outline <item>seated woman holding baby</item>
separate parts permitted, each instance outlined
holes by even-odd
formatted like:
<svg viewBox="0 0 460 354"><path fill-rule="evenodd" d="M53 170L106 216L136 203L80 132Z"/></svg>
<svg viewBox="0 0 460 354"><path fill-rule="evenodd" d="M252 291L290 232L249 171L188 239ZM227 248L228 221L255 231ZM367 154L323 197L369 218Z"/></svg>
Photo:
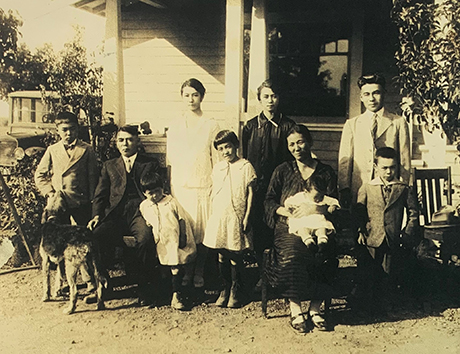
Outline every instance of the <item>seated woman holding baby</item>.
<svg viewBox="0 0 460 354"><path fill-rule="evenodd" d="M266 220L270 227L274 228L274 244L264 265L268 283L279 290L281 295L289 299L291 315L290 325L296 332L305 333L309 331L309 320L313 326L320 330L327 330L328 326L326 320L319 310L323 301L331 296L331 282L337 266L333 245L334 226L330 221L330 213L339 206L335 198L337 194L337 176L331 167L312 157L311 152L312 139L309 131L304 125L295 125L287 134L288 149L295 159L278 166L272 175L265 201ZM311 300L308 319L304 317L301 306L301 300Z"/></svg>

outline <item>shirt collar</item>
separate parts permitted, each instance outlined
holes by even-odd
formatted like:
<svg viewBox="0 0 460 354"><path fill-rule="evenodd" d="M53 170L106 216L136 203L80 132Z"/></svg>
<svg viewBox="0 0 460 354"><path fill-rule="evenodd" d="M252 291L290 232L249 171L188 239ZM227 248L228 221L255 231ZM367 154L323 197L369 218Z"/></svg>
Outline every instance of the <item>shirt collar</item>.
<svg viewBox="0 0 460 354"><path fill-rule="evenodd" d="M374 185L379 185L384 186L398 184L403 184L402 182L397 179L394 180L390 182L383 182L381 178L379 177L377 177L375 178L369 182L369 184Z"/></svg>
<svg viewBox="0 0 460 354"><path fill-rule="evenodd" d="M76 138L73 142L67 145L63 143L64 147L67 149L72 149L76 146L78 138L77 140Z"/></svg>
<svg viewBox="0 0 460 354"><path fill-rule="evenodd" d="M384 107L382 107L379 111L375 112L372 112L368 110L365 111L363 115L368 118L371 119L376 113L378 117L379 118L383 117L384 113Z"/></svg>
<svg viewBox="0 0 460 354"><path fill-rule="evenodd" d="M131 166L132 166L138 154L139 153L135 153L135 154L129 157L126 157L122 155L123 161L125 162L125 166L128 162L131 162Z"/></svg>
<svg viewBox="0 0 460 354"><path fill-rule="evenodd" d="M260 129L263 125L267 123L267 121L274 125L276 127L278 127L278 123L274 120L278 120L278 122L281 118L281 114L276 114L273 119L270 119L265 116L263 112L261 112L258 117L258 128Z"/></svg>

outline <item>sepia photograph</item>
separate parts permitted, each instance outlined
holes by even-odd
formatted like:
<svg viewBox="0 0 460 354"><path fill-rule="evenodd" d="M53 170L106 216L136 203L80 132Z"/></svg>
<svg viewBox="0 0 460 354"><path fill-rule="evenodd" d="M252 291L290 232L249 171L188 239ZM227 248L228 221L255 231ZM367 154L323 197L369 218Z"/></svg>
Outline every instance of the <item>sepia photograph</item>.
<svg viewBox="0 0 460 354"><path fill-rule="evenodd" d="M5 354L90 353L129 354L133 353L348 354L460 354L460 299L460 2L456 0L0 0L0 352Z"/></svg>

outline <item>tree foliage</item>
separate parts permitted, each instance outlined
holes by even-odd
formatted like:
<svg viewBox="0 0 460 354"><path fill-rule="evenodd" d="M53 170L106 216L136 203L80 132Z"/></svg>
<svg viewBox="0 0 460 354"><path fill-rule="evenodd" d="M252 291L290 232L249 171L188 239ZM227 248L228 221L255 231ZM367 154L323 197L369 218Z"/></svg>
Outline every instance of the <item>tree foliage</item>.
<svg viewBox="0 0 460 354"><path fill-rule="evenodd" d="M0 97L5 98L10 91L10 84L12 75L14 71L17 50L18 46L17 42L20 35L19 29L23 24L22 20L17 13L14 13L11 9L7 12L0 8Z"/></svg>
<svg viewBox="0 0 460 354"><path fill-rule="evenodd" d="M74 38L65 44L63 50L59 52L56 59L50 69L51 71L47 83L42 86L42 92L48 89L57 93L60 98L58 102L50 100L46 95L43 95L44 99L49 101L53 109L56 113L70 108L75 113L83 112L83 117L85 125L92 127L102 120L102 67L95 62L94 57L94 53L91 57L92 60L88 60L87 50L83 44L82 35L83 33L81 28L76 25Z"/></svg>
<svg viewBox="0 0 460 354"><path fill-rule="evenodd" d="M456 140L460 135L460 1L450 0L437 4L431 4L417 1L399 0L394 2L393 18L399 29L399 47L395 55L399 71L398 81L401 94L406 97L403 109L417 121L425 124L429 131L441 127L451 140Z"/></svg>
<svg viewBox="0 0 460 354"><path fill-rule="evenodd" d="M0 7L0 98L6 100L10 92L25 90L39 90L42 86L47 89L51 88L48 82L57 58L51 45L47 44L33 52L23 43L18 43L20 36L20 28L23 23L19 15L11 10L7 13Z"/></svg>

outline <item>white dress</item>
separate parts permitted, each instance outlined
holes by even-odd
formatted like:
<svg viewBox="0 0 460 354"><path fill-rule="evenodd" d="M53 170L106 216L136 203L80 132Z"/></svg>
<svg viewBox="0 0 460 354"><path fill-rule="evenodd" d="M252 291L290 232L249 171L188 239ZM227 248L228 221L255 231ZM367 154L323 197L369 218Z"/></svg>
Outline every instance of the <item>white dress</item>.
<svg viewBox="0 0 460 354"><path fill-rule="evenodd" d="M163 199L157 204L145 199L139 207L141 213L145 220L152 226L155 243L157 244L157 252L159 260L162 265L174 266L191 262L196 258L196 247L191 224L182 208L173 197L169 195L165 195ZM185 220L187 241L184 248L179 248L179 237L180 233L179 222L180 219Z"/></svg>
<svg viewBox="0 0 460 354"><path fill-rule="evenodd" d="M246 211L248 192L248 187L256 178L256 174L254 169L250 162L244 159L240 159L232 164L222 161L215 165L212 175L213 186L212 189L212 212L207 225L203 244L209 248L220 249L225 249L233 251L239 251L252 248L252 238L242 231L242 224Z"/></svg>
<svg viewBox="0 0 460 354"><path fill-rule="evenodd" d="M217 122L213 119L203 116L197 119L198 121L192 126L188 125L185 116L183 116L171 124L167 134L167 160L171 167L171 191L173 195L189 215L191 220L195 238L197 244L201 243L203 239L206 222L209 216L210 200L210 191L212 183L211 176L213 166L217 160L217 153L213 146L214 139L219 130Z"/></svg>
<svg viewBox="0 0 460 354"><path fill-rule="evenodd" d="M323 214L317 213L299 218L294 218L292 217L288 218L289 233L301 236L311 236L319 229L326 229L326 234L328 235L336 231L331 221L330 223ZM340 207L338 200L325 195L323 201L316 203L308 197L307 192L299 192L285 200L285 208L299 207L302 204L309 204L319 206L335 206ZM309 235L304 234L305 230L308 230Z"/></svg>

